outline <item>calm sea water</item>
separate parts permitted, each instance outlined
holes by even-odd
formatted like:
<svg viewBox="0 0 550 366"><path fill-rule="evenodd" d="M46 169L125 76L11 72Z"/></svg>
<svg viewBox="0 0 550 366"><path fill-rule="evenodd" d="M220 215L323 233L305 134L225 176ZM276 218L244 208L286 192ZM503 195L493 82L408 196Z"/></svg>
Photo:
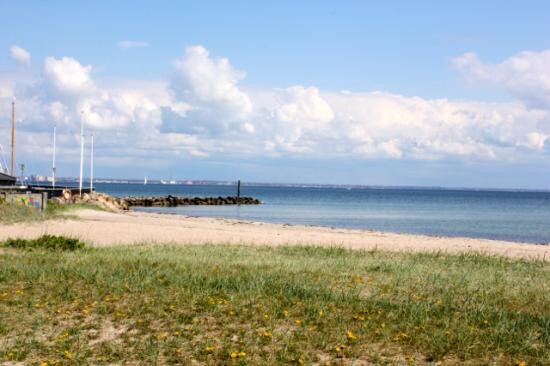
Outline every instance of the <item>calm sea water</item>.
<svg viewBox="0 0 550 366"><path fill-rule="evenodd" d="M333 188L309 188L254 186L242 186L242 195L259 198L264 204L256 206L186 206L170 208L134 208L138 210L170 213L193 216L219 217L258 221L295 224L318 225L333 227L368 229L405 233L423 234L439 236L461 236L549 244L550 240L550 192L525 192L472 190ZM181 196L222 196L235 195L235 187L214 185L104 184L97 183L96 189L115 196L164 196L169 194Z"/></svg>

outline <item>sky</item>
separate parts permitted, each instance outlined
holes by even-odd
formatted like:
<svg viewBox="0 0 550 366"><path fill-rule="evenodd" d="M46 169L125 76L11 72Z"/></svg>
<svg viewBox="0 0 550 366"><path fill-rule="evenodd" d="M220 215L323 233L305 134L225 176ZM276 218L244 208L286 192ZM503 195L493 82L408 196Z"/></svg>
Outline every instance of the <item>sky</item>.
<svg viewBox="0 0 550 366"><path fill-rule="evenodd" d="M11 102L16 98L16 164L25 163L27 173L49 175L51 171L53 125L57 126L57 176L79 176L79 124L84 121L87 165L91 133L94 137L94 176L108 178L206 179L266 182L550 189L550 4L546 1L383 1L184 1L0 1L0 144L9 165Z"/></svg>

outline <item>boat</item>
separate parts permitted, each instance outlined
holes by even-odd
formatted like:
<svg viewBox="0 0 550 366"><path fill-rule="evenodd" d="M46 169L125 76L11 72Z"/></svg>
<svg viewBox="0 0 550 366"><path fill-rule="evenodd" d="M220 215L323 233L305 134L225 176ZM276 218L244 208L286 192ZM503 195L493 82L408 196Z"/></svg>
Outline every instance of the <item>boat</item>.
<svg viewBox="0 0 550 366"><path fill-rule="evenodd" d="M144 183L142 184L147 185L148 181L147 177L145 175L144 179Z"/></svg>

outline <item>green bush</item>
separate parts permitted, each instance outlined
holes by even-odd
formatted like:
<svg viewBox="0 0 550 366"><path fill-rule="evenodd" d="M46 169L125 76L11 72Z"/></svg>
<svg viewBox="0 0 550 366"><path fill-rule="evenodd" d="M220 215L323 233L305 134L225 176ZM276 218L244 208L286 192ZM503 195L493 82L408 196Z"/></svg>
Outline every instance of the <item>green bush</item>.
<svg viewBox="0 0 550 366"><path fill-rule="evenodd" d="M78 239L61 236L49 235L44 235L35 239L9 239L3 243L5 246L19 249L44 249L48 250L71 251L85 248L85 244L78 240Z"/></svg>

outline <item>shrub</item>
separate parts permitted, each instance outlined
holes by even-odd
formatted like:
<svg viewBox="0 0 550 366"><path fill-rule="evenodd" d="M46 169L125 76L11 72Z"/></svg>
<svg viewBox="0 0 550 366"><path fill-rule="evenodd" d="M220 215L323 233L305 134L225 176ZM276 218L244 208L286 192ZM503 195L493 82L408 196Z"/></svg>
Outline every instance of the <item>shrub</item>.
<svg viewBox="0 0 550 366"><path fill-rule="evenodd" d="M10 247L20 249L44 249L48 250L71 251L85 248L85 244L78 240L78 239L61 236L49 235L44 235L35 239L9 239L4 242L4 245Z"/></svg>

